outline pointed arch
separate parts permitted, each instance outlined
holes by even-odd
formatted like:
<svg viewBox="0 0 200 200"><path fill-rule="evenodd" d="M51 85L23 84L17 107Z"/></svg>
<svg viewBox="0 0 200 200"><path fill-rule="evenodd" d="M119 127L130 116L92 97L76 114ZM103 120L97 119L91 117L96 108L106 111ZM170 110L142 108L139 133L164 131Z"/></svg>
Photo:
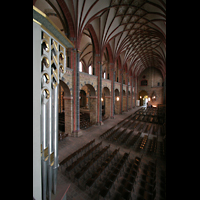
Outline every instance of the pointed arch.
<svg viewBox="0 0 200 200"><path fill-rule="evenodd" d="M75 29L73 21L71 15L67 6L65 2L63 1L65 0L57 0L58 3L65 16L66 17L69 28L70 36L71 38L75 38Z"/></svg>
<svg viewBox="0 0 200 200"><path fill-rule="evenodd" d="M91 35L93 44L94 45L95 53L95 54L99 54L100 53L99 50L99 44L97 36L95 31L92 25L90 23L87 27L87 28L89 31Z"/></svg>

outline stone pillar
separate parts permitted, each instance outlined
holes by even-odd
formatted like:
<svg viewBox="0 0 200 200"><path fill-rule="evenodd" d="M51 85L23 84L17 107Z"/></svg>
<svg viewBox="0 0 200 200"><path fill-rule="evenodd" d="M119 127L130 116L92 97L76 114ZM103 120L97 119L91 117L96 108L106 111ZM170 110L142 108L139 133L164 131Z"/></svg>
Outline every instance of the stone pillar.
<svg viewBox="0 0 200 200"><path fill-rule="evenodd" d="M131 87L130 96L130 106L131 110L133 107L133 91L132 93L133 89L133 80L131 76L130 78L130 83Z"/></svg>
<svg viewBox="0 0 200 200"><path fill-rule="evenodd" d="M97 122L97 96L91 96L89 97L90 99L89 103L90 101L90 122L94 123L95 125Z"/></svg>
<svg viewBox="0 0 200 200"><path fill-rule="evenodd" d="M128 83L127 81L126 90L126 111L128 111L128 95L129 97L128 92Z"/></svg>
<svg viewBox="0 0 200 200"><path fill-rule="evenodd" d="M135 95L135 107L137 104L136 105L137 95L137 76L134 81L135 83L134 93Z"/></svg>
<svg viewBox="0 0 200 200"><path fill-rule="evenodd" d="M108 117L110 117L111 109L111 96L105 96L105 115L106 119Z"/></svg>
<svg viewBox="0 0 200 200"><path fill-rule="evenodd" d="M98 79L97 94L97 114L98 112L97 117L97 124L99 125L103 125L102 118L102 104L101 100L102 96L102 65L101 61L100 54L97 54L96 57L97 66L96 64L97 72Z"/></svg>
<svg viewBox="0 0 200 200"><path fill-rule="evenodd" d="M73 132L72 134L73 130L73 97L63 97L64 101L65 115L65 133L69 135L70 136L74 136Z"/></svg>
<svg viewBox="0 0 200 200"><path fill-rule="evenodd" d="M114 93L115 87L115 70L114 63L110 63L110 72L111 86L111 100L112 98L111 103L111 114L108 116L112 116L109 118L114 119L114 110L115 96L115 91Z"/></svg>
<svg viewBox="0 0 200 200"><path fill-rule="evenodd" d="M123 109L123 75L122 70L120 70L121 74L120 78L121 76L120 80L121 78L121 83L120 96L120 112L122 115Z"/></svg>
<svg viewBox="0 0 200 200"><path fill-rule="evenodd" d="M79 96L80 92L79 85L79 57L80 57L78 49L73 49L73 57L72 61L73 67L73 114L74 112L73 121L73 133L74 137L78 137L82 135L82 133L80 129L80 101Z"/></svg>

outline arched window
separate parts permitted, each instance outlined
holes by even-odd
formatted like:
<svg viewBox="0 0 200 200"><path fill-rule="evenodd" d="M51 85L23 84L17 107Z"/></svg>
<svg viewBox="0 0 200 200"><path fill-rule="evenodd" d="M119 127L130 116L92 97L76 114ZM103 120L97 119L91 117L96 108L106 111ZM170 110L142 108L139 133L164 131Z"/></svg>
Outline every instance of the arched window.
<svg viewBox="0 0 200 200"><path fill-rule="evenodd" d="M82 64L83 63L79 62L79 71L82 72Z"/></svg>
<svg viewBox="0 0 200 200"><path fill-rule="evenodd" d="M89 69L89 74L92 75L92 66L90 64Z"/></svg>
<svg viewBox="0 0 200 200"><path fill-rule="evenodd" d="M148 85L148 81L146 80L141 80L141 86L147 86Z"/></svg>
<svg viewBox="0 0 200 200"><path fill-rule="evenodd" d="M106 78L106 72L104 70L103 77L105 80Z"/></svg>

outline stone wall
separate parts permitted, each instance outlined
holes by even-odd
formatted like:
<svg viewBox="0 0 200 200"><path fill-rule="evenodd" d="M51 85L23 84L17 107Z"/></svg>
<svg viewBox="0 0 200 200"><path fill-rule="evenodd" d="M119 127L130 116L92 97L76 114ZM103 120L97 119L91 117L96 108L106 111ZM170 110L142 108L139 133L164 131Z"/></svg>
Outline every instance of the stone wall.
<svg viewBox="0 0 200 200"><path fill-rule="evenodd" d="M65 84L69 87L70 91L70 92L71 97L73 95L72 92L72 77L73 69L67 68L66 67L66 72L61 79L64 83L65 81Z"/></svg>
<svg viewBox="0 0 200 200"><path fill-rule="evenodd" d="M79 88L81 89L84 85L89 84L93 86L95 90L96 94L97 92L97 76L87 74L87 73L82 72L78 73L80 74L80 84Z"/></svg>

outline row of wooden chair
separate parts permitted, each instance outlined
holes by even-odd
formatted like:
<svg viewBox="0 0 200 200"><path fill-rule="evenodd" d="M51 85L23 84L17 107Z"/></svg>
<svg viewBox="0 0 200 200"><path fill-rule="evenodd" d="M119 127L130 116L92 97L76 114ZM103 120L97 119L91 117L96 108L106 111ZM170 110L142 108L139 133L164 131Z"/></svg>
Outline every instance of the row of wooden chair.
<svg viewBox="0 0 200 200"><path fill-rule="evenodd" d="M85 173L86 175L86 171L92 167L95 162L110 148L110 144L109 146L106 146L101 150L93 157L89 161L85 163L83 167L81 167L81 169L76 173L74 177L75 177L75 179L79 180Z"/></svg>
<svg viewBox="0 0 200 200"><path fill-rule="evenodd" d="M114 134L113 131L117 132L115 131L117 131L122 127L130 128L134 122L131 122L131 120L135 120L135 114L133 114L129 116L124 119L116 124L116 125L112 127L103 133L99 136L100 138L101 139L107 136L107 139L113 135ZM136 126L140 123L138 121L138 124ZM108 135L111 134L111 136Z"/></svg>
<svg viewBox="0 0 200 200"><path fill-rule="evenodd" d="M133 147L136 142L140 136L141 134L141 132L138 132L136 136L135 134L132 139L128 141L127 147L128 146L129 147Z"/></svg>
<svg viewBox="0 0 200 200"><path fill-rule="evenodd" d="M150 131L152 124L148 124L150 125L147 125L144 131L146 133Z"/></svg>
<svg viewBox="0 0 200 200"><path fill-rule="evenodd" d="M120 143L121 144L122 144L126 143L128 139L133 133L132 129L131 131L128 132L122 139Z"/></svg>
<svg viewBox="0 0 200 200"><path fill-rule="evenodd" d="M80 153L87 149L92 145L93 145L93 144L95 141L95 139L92 140L77 150L68 156L58 164L61 166L65 165L68 161L72 160L73 163L73 159Z"/></svg>
<svg viewBox="0 0 200 200"><path fill-rule="evenodd" d="M156 196L156 161L154 162L149 161L147 167L146 165L146 169L143 169L143 173L141 177L140 187L139 192L139 196L138 194L137 200L154 200Z"/></svg>
<svg viewBox="0 0 200 200"><path fill-rule="evenodd" d="M119 195L115 196L114 200L123 199L130 199L134 190L134 185L136 182L137 175L139 168L141 160L141 158L137 157L135 157L134 161L129 163L127 168L126 169L121 182L117 189L118 194Z"/></svg>
<svg viewBox="0 0 200 200"><path fill-rule="evenodd" d="M165 157L166 155L166 140L162 140L164 141L160 142L160 155L161 157Z"/></svg>
<svg viewBox="0 0 200 200"><path fill-rule="evenodd" d="M121 136L127 131L126 127L125 129L121 131L117 131L119 132L113 136L110 140L110 141L115 142L121 137L119 136Z"/></svg>
<svg viewBox="0 0 200 200"><path fill-rule="evenodd" d="M87 156L91 154L91 153L95 153L93 152L103 143L101 142L97 144L90 149L75 161L73 162L72 163L72 164L67 167L65 171L68 176L70 177L69 174L71 170L74 170L77 165L81 163L80 162L85 160L86 161Z"/></svg>
<svg viewBox="0 0 200 200"><path fill-rule="evenodd" d="M157 132L158 134L158 130L159 126L154 125L152 130L152 134L155 135L156 135Z"/></svg>
<svg viewBox="0 0 200 200"><path fill-rule="evenodd" d="M112 164L112 162L119 151L120 148L116 149L101 163L101 164L92 174L92 176L88 179L87 179L86 183L86 187L90 188L93 184L95 184L98 178L99 177L103 174L104 170L108 167L111 162Z"/></svg>
<svg viewBox="0 0 200 200"><path fill-rule="evenodd" d="M157 147L157 137L152 137L154 138L150 140L150 142L149 146L147 150L147 154L149 154L156 153Z"/></svg>
<svg viewBox="0 0 200 200"><path fill-rule="evenodd" d="M110 133L105 139L109 140L111 137L121 129L121 126L119 127Z"/></svg>
<svg viewBox="0 0 200 200"><path fill-rule="evenodd" d="M139 151L144 149L148 139L148 135L144 135L144 137L139 139L138 143L137 141L137 147L136 145L135 151Z"/></svg>
<svg viewBox="0 0 200 200"><path fill-rule="evenodd" d="M99 136L100 138L101 139L106 136L117 127L115 126L112 127L103 133Z"/></svg>
<svg viewBox="0 0 200 200"><path fill-rule="evenodd" d="M120 172L128 158L130 153L128 154L129 153L124 153L123 157L122 157L116 165L112 167L109 174L106 179L104 184L100 189L99 195L103 197L104 199L109 192L110 194L110 189L111 189Z"/></svg>

